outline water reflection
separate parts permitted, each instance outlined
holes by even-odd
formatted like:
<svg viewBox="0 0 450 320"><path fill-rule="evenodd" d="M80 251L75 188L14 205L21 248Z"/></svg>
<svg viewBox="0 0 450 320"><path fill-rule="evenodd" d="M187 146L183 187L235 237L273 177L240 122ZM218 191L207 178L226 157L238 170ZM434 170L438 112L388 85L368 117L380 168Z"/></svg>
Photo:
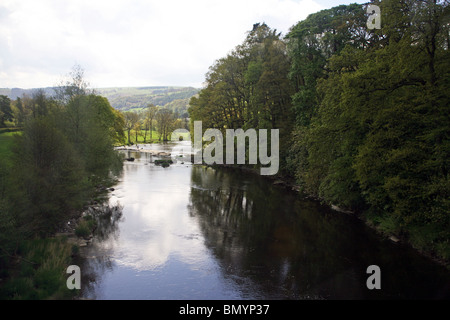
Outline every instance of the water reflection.
<svg viewBox="0 0 450 320"><path fill-rule="evenodd" d="M119 182L110 196L110 205L119 205L124 208L118 216L105 221L106 227L99 228L99 234L91 246L83 250L82 275L82 297L98 299L354 299L377 298L436 298L449 297L449 281L448 272L406 248L382 240L358 221L348 216L334 212L318 203L303 199L283 188L274 186L262 177L228 169L213 169L179 161L167 168L154 165L155 156L148 152L126 151L126 156L135 158L135 162L126 162ZM380 265L382 272L382 291L369 291L366 286L366 268L373 264ZM173 145L153 145L148 148L171 152Z"/></svg>
<svg viewBox="0 0 450 320"><path fill-rule="evenodd" d="M113 270L113 262L111 258L114 248L111 244L115 243L119 237L119 224L123 219L123 208L118 202L111 205L103 205L89 209L86 213L92 216L96 220L96 225L94 243L95 250L86 249L82 250L82 256L78 258L77 264L82 266L82 271L83 297L96 298L95 290L101 283L101 275Z"/></svg>
<svg viewBox="0 0 450 320"><path fill-rule="evenodd" d="M227 288L228 284L221 279L217 264L204 244L204 238L199 229L196 219L190 216L186 210L189 202L191 171L192 165L179 161L167 168L156 166L152 163L156 158L149 153L140 153L127 151L127 156L135 158L135 162L126 162L120 181L111 194L110 202L119 203L123 206L123 217L118 223L118 231L113 237L96 238L92 245L83 252L88 258L84 267L88 273L97 273L96 282L88 288L83 288L82 297L100 299L170 299L215 298L219 299L240 298L238 291ZM98 267L103 261L107 267ZM161 151L168 147L164 146Z"/></svg>
<svg viewBox="0 0 450 320"><path fill-rule="evenodd" d="M450 287L448 272L408 249L380 239L375 233L351 217L337 213L313 201L302 199L287 190L272 185L263 178L227 169L197 168L192 169L192 185L189 211L192 216L197 217L208 247L212 249L224 272L224 277L236 278L238 282L244 279L252 281L253 285L247 289L265 299L360 299L383 298L438 298L449 297ZM373 291L366 289L367 267L373 264L379 265L383 273L383 291Z"/></svg>

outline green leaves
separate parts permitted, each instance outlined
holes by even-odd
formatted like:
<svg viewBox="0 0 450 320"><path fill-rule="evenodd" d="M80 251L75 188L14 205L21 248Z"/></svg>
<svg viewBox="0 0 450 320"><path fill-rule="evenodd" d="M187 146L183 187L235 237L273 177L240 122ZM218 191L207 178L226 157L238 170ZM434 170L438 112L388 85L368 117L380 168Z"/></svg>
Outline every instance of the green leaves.
<svg viewBox="0 0 450 320"><path fill-rule="evenodd" d="M10 99L6 96L2 95L0 95L0 125L1 127L5 126L5 121L10 120L13 118L13 113L11 107L11 103Z"/></svg>
<svg viewBox="0 0 450 320"><path fill-rule="evenodd" d="M33 233L47 234L53 232L69 210L81 205L83 200L81 196L84 187L84 179L85 173L78 155L66 137L49 121L40 118L29 121L24 129L24 133L18 140L15 149L15 159L12 171L11 182L17 189L15 193L11 195L16 205L14 209L17 213L20 224Z"/></svg>
<svg viewBox="0 0 450 320"><path fill-rule="evenodd" d="M291 158L297 164L296 175L305 190L318 196L328 203L355 209L370 208L372 221L379 223L385 231L407 235L420 247L445 253L450 236L448 168L450 163L450 127L449 92L450 72L447 27L442 16L449 3L382 0L383 28L372 35L362 33L358 41L358 24L364 22L358 9L343 6L323 11L310 16L293 28L289 36L292 60L291 78L299 84L293 100L297 116L297 135L291 150L299 155ZM354 33L339 27L345 21L351 22ZM336 43L336 52L329 49Z"/></svg>
<svg viewBox="0 0 450 320"><path fill-rule="evenodd" d="M450 234L449 196L450 138L450 64L448 26L448 1L385 0L373 2L381 7L382 25L381 30L367 30L368 15L363 4L344 5L318 12L295 25L283 40L265 25L256 24L245 42L210 68L206 86L197 98L192 98L190 113L192 119L205 121L204 127L218 128L259 127L285 128L280 142L285 144L281 156L284 161L284 173L295 177L303 190L329 203L357 211L370 211L370 219L385 231L406 235L432 250L447 251Z"/></svg>
<svg viewBox="0 0 450 320"><path fill-rule="evenodd" d="M59 100L47 97L43 91L36 92L32 98L24 98L24 122L23 133L16 137L11 149L12 154L8 174L0 172L0 190L2 194L1 206L4 211L0 218L6 221L14 222L15 232L19 237L35 236L53 234L72 211L82 207L99 184L108 185L112 174L121 168L122 162L113 148L113 144L116 139L123 137L123 117L111 107L107 99L96 95L88 91L80 70L76 68L73 81L58 90Z"/></svg>
<svg viewBox="0 0 450 320"><path fill-rule="evenodd" d="M255 24L253 30L248 33L247 39L227 56L218 60L211 68L207 76L207 86L199 92L199 96L191 99L189 112L192 123L198 120L203 121L203 128L215 128L220 130L231 129L280 129L281 153L286 152L292 128L291 99L293 92L293 87L288 77L290 66L290 61L287 55L286 43L280 39L280 35L265 24Z"/></svg>

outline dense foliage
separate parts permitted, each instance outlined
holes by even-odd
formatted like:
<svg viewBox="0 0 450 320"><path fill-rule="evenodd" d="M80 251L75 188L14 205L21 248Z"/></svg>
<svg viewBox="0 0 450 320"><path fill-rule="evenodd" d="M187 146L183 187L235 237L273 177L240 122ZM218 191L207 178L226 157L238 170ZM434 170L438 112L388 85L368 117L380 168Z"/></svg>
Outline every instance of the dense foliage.
<svg viewBox="0 0 450 320"><path fill-rule="evenodd" d="M22 251L23 246L37 239L43 239L54 234L70 219L73 212L82 208L94 194L100 185L106 185L112 181L113 173L121 169L122 160L112 147L116 139L123 139L123 116L114 110L106 99L88 91L82 78L82 70L75 70L73 81L61 86L58 98L48 98L44 91L37 91L33 96L16 101L14 106L22 126L21 132L13 136L7 149L3 150L0 160L0 256L0 277L5 277L12 263L19 259L18 256L30 254L30 250ZM34 270L41 270L35 259L28 263L35 264ZM70 258L70 244L61 244L67 252L68 247ZM36 298L46 294L39 289L36 293ZM50 274L46 268L55 261L46 263L43 268ZM62 268L59 273L55 273L57 277L64 276ZM25 286L40 285L30 283ZM59 253L53 253L57 259ZM60 259L66 259L65 253ZM49 295L54 290L49 288Z"/></svg>
<svg viewBox="0 0 450 320"><path fill-rule="evenodd" d="M382 28L370 30L367 26L368 16L365 5L352 4L340 6L318 12L295 25L284 38L265 24L256 24L244 42L210 68L205 85L197 97L191 99L189 112L192 121L201 120L204 128L228 129L249 128L280 129L282 176L293 177L305 192L318 197L327 203L364 213L365 217L382 231L408 239L415 247L434 253L443 258L450 258L450 183L449 179L450 145L450 65L449 2L435 0L371 1L380 7Z"/></svg>
<svg viewBox="0 0 450 320"><path fill-rule="evenodd" d="M281 39L281 35L264 24L255 24L244 43L233 50L227 57L220 59L211 67L206 80L207 86L199 92L199 96L191 99L189 112L192 123L197 120L203 121L203 129L212 128L221 130L242 128L245 130L249 128L260 129L280 129L280 152L285 155L288 151L289 137L294 123L291 111L291 96L294 92L288 77L290 65L286 48L286 43Z"/></svg>

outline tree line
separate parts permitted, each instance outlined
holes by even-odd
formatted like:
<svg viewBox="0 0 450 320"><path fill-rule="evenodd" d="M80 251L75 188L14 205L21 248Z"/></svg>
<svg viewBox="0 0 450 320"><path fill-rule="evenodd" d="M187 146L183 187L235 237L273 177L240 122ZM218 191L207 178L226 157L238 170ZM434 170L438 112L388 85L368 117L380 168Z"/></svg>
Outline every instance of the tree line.
<svg viewBox="0 0 450 320"><path fill-rule="evenodd" d="M126 133L126 138L122 142L130 145L137 142L148 143L154 142L156 140L162 142L170 140L170 136L173 131L180 128L189 129L187 116L180 115L169 108L156 106L153 104L148 104L144 110L140 111L129 111L123 112L124 118L124 129ZM157 136L153 136L154 130Z"/></svg>
<svg viewBox="0 0 450 320"><path fill-rule="evenodd" d="M56 231L67 218L71 211L81 208L97 188L111 183L114 176L122 166L122 161L114 146L139 142L139 138L145 142L169 140L173 130L187 126L187 119L180 119L176 112L150 104L143 112L128 111L123 113L111 107L109 101L88 88L88 83L83 79L84 72L80 66L75 66L70 75L71 79L59 84L54 95L47 95L44 90L36 90L31 96L25 95L12 101L6 96L0 96L0 127L7 127L5 122L11 122L18 131L9 154L0 159L0 192L1 196L0 211L0 248L4 251L15 243L10 239L50 235ZM156 133L156 137L151 136Z"/></svg>
<svg viewBox="0 0 450 320"><path fill-rule="evenodd" d="M17 99L13 104L15 119L22 126L20 132L14 138L10 152L0 159L0 269L7 270L11 257L15 256L22 242L29 239L44 238L55 233L66 223L73 213L81 209L92 197L100 186L105 186L113 181L114 174L121 170L123 161L113 147L114 143L123 136L123 116L111 107L107 99L97 95L88 89L83 77L83 71L79 68L74 68L71 79L59 87L56 97L47 97L43 91L37 91L30 98Z"/></svg>
<svg viewBox="0 0 450 320"><path fill-rule="evenodd" d="M117 120L114 124L115 133L114 140L115 145L126 144L131 145L138 142L149 143L156 141L162 142L170 140L170 134L177 128L189 129L188 118L188 113L181 114L172 108L156 106L150 102L143 110L122 111L112 108ZM41 105L50 98L58 100L57 98L46 94L43 89L38 89L30 96L25 94L12 101L6 96L0 94L0 128L7 128L6 122L10 122L14 127L19 129L23 127L26 119L34 116L41 111ZM60 88L56 88L57 92L56 96L60 95ZM100 97L93 89L91 94ZM156 136L152 135L156 132Z"/></svg>
<svg viewBox="0 0 450 320"><path fill-rule="evenodd" d="M287 35L283 36L264 23L255 24L242 44L238 45L227 56L217 60L206 75L206 84L197 97L191 98L189 113L192 125L194 121L203 121L203 128L213 128L221 130L242 128L280 129L280 175L296 181L303 191L328 203L359 213L385 233L406 239L415 247L446 259L450 259L450 183L449 179L450 145L450 101L448 93L450 88L450 16L449 1L427 0L383 0L370 2L381 8L381 29L368 30L366 5L353 4L339 6L312 14L292 27Z"/></svg>

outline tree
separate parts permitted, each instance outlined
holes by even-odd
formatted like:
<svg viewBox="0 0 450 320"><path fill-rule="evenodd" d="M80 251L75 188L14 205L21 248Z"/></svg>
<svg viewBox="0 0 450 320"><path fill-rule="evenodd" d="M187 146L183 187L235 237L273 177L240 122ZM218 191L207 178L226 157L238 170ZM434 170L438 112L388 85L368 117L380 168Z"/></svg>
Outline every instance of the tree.
<svg viewBox="0 0 450 320"><path fill-rule="evenodd" d="M140 113L140 121L142 125L144 132L144 143L147 143L147 136L148 132L150 129L150 124L147 117L146 112L142 113Z"/></svg>
<svg viewBox="0 0 450 320"><path fill-rule="evenodd" d="M168 136L172 133L174 120L173 113L171 110L167 109L164 108L159 110L156 115L157 124L159 135L159 140L165 141L169 140Z"/></svg>
<svg viewBox="0 0 450 320"><path fill-rule="evenodd" d="M56 89L58 99L54 101L59 105L53 109L51 115L74 147L84 163L84 167L89 177L89 181L93 185L105 183L109 180L111 171L114 171L119 168L119 157L113 148L114 143L123 140L124 136L123 127L123 119L120 113L116 112L111 106L106 98L96 95L93 90L88 89L88 85L84 78L84 72L79 66L75 66L71 74L72 79L67 80L63 86Z"/></svg>
<svg viewBox="0 0 450 320"><path fill-rule="evenodd" d="M367 47L373 36L367 32L366 23L367 19L362 6L357 4L343 5L321 11L310 15L293 27L287 36L289 51L292 61L290 76L296 88L296 93L292 96L294 111L296 115L297 124L301 126L308 126L317 106L317 96L316 89L317 81L326 76L327 59L337 54L347 45L359 48Z"/></svg>
<svg viewBox="0 0 450 320"><path fill-rule="evenodd" d="M383 219L390 221L393 230L409 235L414 245L420 248L427 246L436 249L442 247L449 237L448 231L450 222L448 197L450 193L448 178L450 135L448 112L449 98L445 93L449 90L449 53L446 41L446 30L443 17L447 4L437 5L437 1L406 2L384 1L384 9L388 12L403 12L403 16L387 21L387 36L390 44L376 51L375 63L361 65L359 73L352 82L360 87L370 88L372 105L377 107L370 112L367 121L370 125L365 141L359 148L354 164L357 178L368 201L372 207L383 213ZM368 73L377 75L378 81L369 77ZM423 230L434 230L425 235Z"/></svg>
<svg viewBox="0 0 450 320"><path fill-rule="evenodd" d="M150 141L152 138L153 125L153 121L159 109L159 108L152 104L148 104L146 109L143 115L143 121L145 133L144 136L144 142L146 142L147 132L148 131L150 131Z"/></svg>
<svg viewBox="0 0 450 320"><path fill-rule="evenodd" d="M148 106L148 110L147 117L149 125L150 131L150 139L152 139L153 125L153 121L156 117L157 111L158 113L159 108L152 104L149 104Z"/></svg>
<svg viewBox="0 0 450 320"><path fill-rule="evenodd" d="M120 117L111 106L106 98L92 94L87 96L80 96L78 101L81 113L85 114L79 133L79 138L74 141L76 147L85 161L85 168L94 184L98 184L109 177L110 172L117 170L117 166L119 161L118 154L114 151L113 147L116 137L120 137L124 135L123 128L119 127L122 121Z"/></svg>
<svg viewBox="0 0 450 320"><path fill-rule="evenodd" d="M13 117L13 113L11 107L11 103L10 99L6 96L2 95L0 95L0 124L1 128L6 126L5 121L11 121Z"/></svg>
<svg viewBox="0 0 450 320"><path fill-rule="evenodd" d="M206 87L200 91L199 96L191 98L189 112L192 127L194 121L203 120L203 128L214 128L224 131L228 129L280 129L280 149L281 159L285 159L289 144L293 122L291 96L295 92L288 76L290 69L290 61L287 51L286 43L281 39L281 35L264 24L256 23L248 34L244 42L225 57L220 59L211 67L206 79ZM281 166L285 166L282 161Z"/></svg>
<svg viewBox="0 0 450 320"><path fill-rule="evenodd" d="M298 100L293 96L298 118L292 152L297 154L292 159L298 180L307 192L316 195L326 202L366 212L366 216L384 232L404 235L418 248L432 250L445 257L450 257L448 245L450 220L449 185L448 173L450 150L448 106L450 102L448 96L450 73L447 23L444 18L449 2L427 1L407 1L383 0L381 4L383 28L369 35L370 42L358 41L344 30L341 38L338 28L330 37L323 39L323 25L306 23L311 17L318 18L322 15L313 15L293 29L293 35L298 36L293 43L293 78L299 82ZM326 14L321 21L338 21L340 16ZM311 76L312 82L306 81L312 70L321 71ZM323 58L322 62L314 69L314 62ZM313 30L319 25L319 32Z"/></svg>
<svg viewBox="0 0 450 320"><path fill-rule="evenodd" d="M352 165L358 147L364 138L366 127L362 124L367 113L356 112L363 106L369 108L370 99L361 93L351 99L346 95L355 83L349 84L347 79L353 75L353 67L359 65L359 59L367 59L367 56L358 58L359 49L348 47L338 55L332 57L328 62L329 73L328 78L319 80L316 89L321 102L316 106L315 114L311 118L309 126L297 126L293 149L297 151L296 168L296 177L308 193L315 194L329 203L354 210L361 210L364 206L361 191L355 177L355 173Z"/></svg>
<svg viewBox="0 0 450 320"><path fill-rule="evenodd" d="M142 124L141 119L138 119L138 120L135 124L133 128L133 129L135 132L135 141L137 144L139 140L139 136L142 136L142 132L141 134L142 128Z"/></svg>
<svg viewBox="0 0 450 320"><path fill-rule="evenodd" d="M19 99L23 111L21 116L19 113L19 118L22 118L22 124L24 124L26 120L27 120L31 118L33 114L34 104L32 97L26 94L23 94L22 97L17 99L19 102ZM18 103L17 101L16 104Z"/></svg>
<svg viewBox="0 0 450 320"><path fill-rule="evenodd" d="M25 120L25 111L23 106L22 99L18 97L12 104L12 108L13 116L15 123L16 126L22 126Z"/></svg>
<svg viewBox="0 0 450 320"><path fill-rule="evenodd" d="M64 105L68 104L72 98L85 95L94 94L94 91L89 89L89 83L85 80L84 75L84 69L80 65L76 64L73 67L66 80L62 80L55 90L57 100Z"/></svg>
<svg viewBox="0 0 450 320"><path fill-rule="evenodd" d="M14 165L11 171L11 185L14 190L10 193L16 216L17 222L24 230L29 235L49 234L54 231L66 217L69 210L80 207L83 203L85 176L82 163L75 150L64 135L57 128L51 119L37 118L27 122L24 129L23 135L16 137L17 141L14 150Z"/></svg>
<svg viewBox="0 0 450 320"><path fill-rule="evenodd" d="M59 92L68 93L65 99L57 100L47 97L44 91L35 91L31 97L25 96L15 102L14 109L18 123L23 122L23 133L16 136L12 148L12 161L0 160L0 268L9 268L8 261L12 255L16 253L21 241L53 235L70 219L74 211L79 211L93 197L99 185L108 185L123 163L117 152L113 149L113 142L124 137L123 128L123 116L112 108L107 99L91 93L87 90L75 90L75 87L83 88L82 79L78 77L74 83L79 83L66 92L66 88L59 88Z"/></svg>
<svg viewBox="0 0 450 320"><path fill-rule="evenodd" d="M124 113L124 121L125 129L127 133L128 140L128 144L130 145L132 144L130 138L131 131L134 130L134 129L136 125L139 121L139 116L136 112L130 111Z"/></svg>
<svg viewBox="0 0 450 320"><path fill-rule="evenodd" d="M111 110L114 114L114 122L112 130L114 137L114 142L117 144L124 144L126 139L124 130L125 124L125 118L123 113L111 107Z"/></svg>

